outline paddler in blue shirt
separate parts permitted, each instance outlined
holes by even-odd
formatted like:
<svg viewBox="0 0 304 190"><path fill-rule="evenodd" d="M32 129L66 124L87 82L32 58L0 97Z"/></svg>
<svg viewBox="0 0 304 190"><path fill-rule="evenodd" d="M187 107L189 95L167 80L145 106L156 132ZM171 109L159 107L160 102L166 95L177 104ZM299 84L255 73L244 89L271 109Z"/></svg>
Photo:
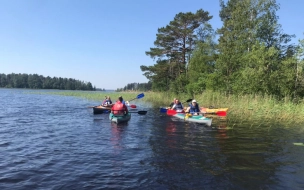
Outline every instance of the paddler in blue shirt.
<svg viewBox="0 0 304 190"><path fill-rule="evenodd" d="M199 115L200 110L199 107L199 106L195 99L193 100L192 101L189 105L189 106L186 111L186 113L189 113L193 115Z"/></svg>

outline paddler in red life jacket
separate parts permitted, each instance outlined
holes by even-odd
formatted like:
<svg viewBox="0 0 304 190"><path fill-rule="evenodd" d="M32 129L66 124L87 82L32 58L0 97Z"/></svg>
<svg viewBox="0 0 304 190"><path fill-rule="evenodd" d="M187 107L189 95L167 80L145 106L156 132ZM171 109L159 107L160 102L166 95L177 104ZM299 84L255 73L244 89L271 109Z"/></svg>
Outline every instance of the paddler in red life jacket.
<svg viewBox="0 0 304 190"><path fill-rule="evenodd" d="M120 97L118 99L111 109L111 112L115 115L123 115L128 114L128 109L126 105L124 104L123 103L123 99L124 98Z"/></svg>

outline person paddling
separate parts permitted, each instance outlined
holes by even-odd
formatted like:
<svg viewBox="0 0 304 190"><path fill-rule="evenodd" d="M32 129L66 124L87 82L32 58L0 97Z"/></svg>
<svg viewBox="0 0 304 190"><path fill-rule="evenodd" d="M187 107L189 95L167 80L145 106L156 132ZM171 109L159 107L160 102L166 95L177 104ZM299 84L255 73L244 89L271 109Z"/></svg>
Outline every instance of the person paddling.
<svg viewBox="0 0 304 190"><path fill-rule="evenodd" d="M186 111L186 112L191 114L194 115L199 115L200 110L199 107L199 106L195 99L193 100L192 101L189 105L189 106Z"/></svg>
<svg viewBox="0 0 304 190"><path fill-rule="evenodd" d="M178 113L184 112L182 103L177 99L176 98L175 103L172 107L171 110L176 110L176 112L180 112Z"/></svg>
<svg viewBox="0 0 304 190"><path fill-rule="evenodd" d="M107 105L112 105L112 102L110 96L107 96Z"/></svg>
<svg viewBox="0 0 304 190"><path fill-rule="evenodd" d="M120 96L116 102L111 109L111 113L113 113L115 115L123 115L128 114L128 109L126 105L124 104L123 103L123 98Z"/></svg>
<svg viewBox="0 0 304 190"><path fill-rule="evenodd" d="M119 99L120 97L122 101L121 101L125 106L126 102L123 100L122 96L119 96Z"/></svg>
<svg viewBox="0 0 304 190"><path fill-rule="evenodd" d="M102 101L101 106L105 105L107 101L107 96L104 97L106 98Z"/></svg>
<svg viewBox="0 0 304 190"><path fill-rule="evenodd" d="M105 96L105 100L103 101L101 105L104 106L111 106L112 102L110 96Z"/></svg>
<svg viewBox="0 0 304 190"><path fill-rule="evenodd" d="M176 98L174 98L173 102L170 103L169 108L172 108L176 101Z"/></svg>

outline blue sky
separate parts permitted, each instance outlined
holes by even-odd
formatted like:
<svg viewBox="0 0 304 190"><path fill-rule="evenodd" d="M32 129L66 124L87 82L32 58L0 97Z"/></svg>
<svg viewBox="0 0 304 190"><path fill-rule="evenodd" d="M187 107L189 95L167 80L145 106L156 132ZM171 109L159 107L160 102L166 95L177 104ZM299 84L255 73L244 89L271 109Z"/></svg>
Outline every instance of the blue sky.
<svg viewBox="0 0 304 190"><path fill-rule="evenodd" d="M214 17L210 22L214 29L220 28L222 24L218 15L220 9L218 0L189 0L185 1L179 0L89 0L0 0L0 73L23 73L32 74L36 73L44 76L70 78L88 82L99 88L114 89L120 88L131 82L147 82L140 69L140 65L152 65L156 62L144 54L153 44L156 38L157 29L167 25L178 12L196 12L200 7ZM304 21L303 0L278 0L280 8L277 14L284 33L297 35L293 42L304 38Z"/></svg>

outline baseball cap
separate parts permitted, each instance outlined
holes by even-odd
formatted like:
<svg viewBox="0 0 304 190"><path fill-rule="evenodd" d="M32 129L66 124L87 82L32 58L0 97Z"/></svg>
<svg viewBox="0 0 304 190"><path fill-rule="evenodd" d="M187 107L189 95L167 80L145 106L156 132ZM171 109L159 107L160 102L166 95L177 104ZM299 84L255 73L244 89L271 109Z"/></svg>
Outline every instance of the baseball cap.
<svg viewBox="0 0 304 190"><path fill-rule="evenodd" d="M196 102L195 98L194 100L191 101L193 102L191 103Z"/></svg>

